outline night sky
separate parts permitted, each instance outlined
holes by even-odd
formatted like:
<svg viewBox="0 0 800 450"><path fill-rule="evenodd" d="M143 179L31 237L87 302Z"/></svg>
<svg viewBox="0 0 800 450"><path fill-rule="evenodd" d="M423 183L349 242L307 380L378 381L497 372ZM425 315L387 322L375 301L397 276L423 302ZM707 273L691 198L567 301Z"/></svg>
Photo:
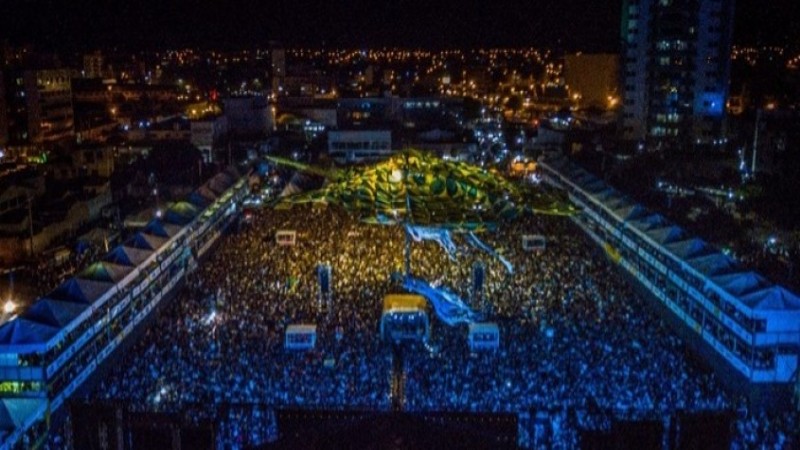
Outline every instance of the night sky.
<svg viewBox="0 0 800 450"><path fill-rule="evenodd" d="M289 45L367 47L390 46L436 48L448 47L535 46L591 51L617 51L621 0L485 0L468 7L464 0L395 0L391 1L343 0L324 2L305 0L0 0L0 41L7 39L14 43L32 43L43 49L69 51L116 46L131 50L189 46L212 48L234 48L262 46L272 39ZM746 44L761 43L779 45L800 43L800 31L791 25L800 19L800 0L737 0L735 43Z"/></svg>

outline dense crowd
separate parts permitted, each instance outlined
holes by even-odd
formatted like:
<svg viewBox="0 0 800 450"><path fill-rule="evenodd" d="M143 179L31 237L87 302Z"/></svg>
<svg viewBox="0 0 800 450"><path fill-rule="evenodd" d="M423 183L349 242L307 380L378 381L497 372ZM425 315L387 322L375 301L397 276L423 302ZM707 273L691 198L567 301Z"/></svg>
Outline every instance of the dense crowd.
<svg viewBox="0 0 800 450"><path fill-rule="evenodd" d="M391 396L397 353L378 333L383 295L400 289L395 275L403 268L405 238L401 227L364 225L336 208L295 208L291 210L263 210L239 232L223 238L213 255L189 276L187 285L94 391L92 399L122 401L133 411L178 412L202 404L207 416L218 420L223 449L257 443L275 438L274 407L388 410L399 403L408 411L548 412L548 447L573 448L579 444L579 430L607 427L609 417L663 419L679 411L747 410L745 402L724 392L713 374L694 366L686 357L685 346L646 305L617 271L567 218L525 217L480 236L516 265L514 274L455 235L460 251L456 264L433 242L413 243L411 270L417 276L448 287L478 306L470 291L472 263L481 259L486 267L484 296L501 331L501 347L495 352L472 354L467 343L465 326L449 327L432 318L431 342L402 349L403 402ZM741 413L734 426L735 448L790 448L798 443L796 418ZM290 352L283 349L285 327L299 323L318 324L317 348L306 352ZM320 312L315 268L322 263L332 266L332 298L328 312ZM547 250L537 253L524 252L519 241L522 234L542 234L548 237ZM279 247L273 239L277 230L297 230L297 244Z"/></svg>
<svg viewBox="0 0 800 450"><path fill-rule="evenodd" d="M732 405L711 375L694 369L686 361L683 343L670 332L661 321L647 311L643 301L582 236L571 230L571 225L563 220L535 217L517 221L486 237L488 241L517 264L514 276L507 276L500 267L491 267L485 295L492 300L503 343L495 354L473 354L468 351L463 330L439 327L431 339L435 354L421 354L408 358L408 404L410 409L431 410L439 409L510 412L544 410L563 418L553 432L554 444L568 448L577 445L577 428L595 428L604 412L613 411L615 418L634 419L667 417L676 410L723 410ZM546 252L532 254L513 244L522 234L541 233L550 237ZM429 276L448 271L446 267L426 267ZM580 415L558 415L559 410L578 410ZM452 277L468 283L468 274L462 273ZM575 423L568 423L567 417L574 417Z"/></svg>

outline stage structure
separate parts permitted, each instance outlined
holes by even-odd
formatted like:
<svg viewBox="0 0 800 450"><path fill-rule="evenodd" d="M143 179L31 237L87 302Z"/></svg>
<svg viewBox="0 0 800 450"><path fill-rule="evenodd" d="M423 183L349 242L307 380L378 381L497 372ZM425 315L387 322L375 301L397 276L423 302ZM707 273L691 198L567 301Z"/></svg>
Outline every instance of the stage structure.
<svg viewBox="0 0 800 450"><path fill-rule="evenodd" d="M389 294L384 297L383 311L381 318L380 329L381 335L384 340L392 342L411 341L418 341L423 342L427 341L430 335L430 327L425 298L418 295L406 294Z"/></svg>
<svg viewBox="0 0 800 450"><path fill-rule="evenodd" d="M359 216L363 222L378 224L406 224L459 231L489 231L500 221L513 219L526 212L536 214L571 216L578 211L565 196L530 185L512 183L493 170L489 170L464 162L443 160L430 154L408 150L375 165L326 170L275 157L268 158L276 163L290 166L302 171L324 176L328 181L323 188L278 199L277 204L288 205L311 203L337 204Z"/></svg>

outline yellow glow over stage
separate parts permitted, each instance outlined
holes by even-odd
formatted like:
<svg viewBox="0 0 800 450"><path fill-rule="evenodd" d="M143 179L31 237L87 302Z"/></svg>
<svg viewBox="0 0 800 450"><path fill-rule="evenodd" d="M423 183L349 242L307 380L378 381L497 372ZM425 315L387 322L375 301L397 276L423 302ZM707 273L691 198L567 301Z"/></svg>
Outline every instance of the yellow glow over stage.
<svg viewBox="0 0 800 450"><path fill-rule="evenodd" d="M410 294L388 294L384 297L383 310L384 313L391 312L425 311L427 303L426 299L420 295Z"/></svg>

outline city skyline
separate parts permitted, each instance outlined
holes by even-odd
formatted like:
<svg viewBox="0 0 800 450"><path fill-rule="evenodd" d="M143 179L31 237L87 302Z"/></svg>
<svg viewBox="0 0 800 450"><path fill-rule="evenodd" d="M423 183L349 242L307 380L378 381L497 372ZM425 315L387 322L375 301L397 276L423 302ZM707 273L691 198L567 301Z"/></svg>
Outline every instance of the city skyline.
<svg viewBox="0 0 800 450"><path fill-rule="evenodd" d="M388 3L379 7L363 0L329 3L301 0L291 2L280 0L267 5L251 0L236 0L227 3L180 0L167 3L150 0L128 3L87 0L79 10L67 2L31 0L5 6L12 12L0 18L0 42L7 40L13 44L32 44L44 50L69 51L116 47L131 50L183 47L229 48L267 45L271 41L280 41L290 46L333 47L374 47L389 46L431 48L517 47L540 46L570 50L615 52L619 50L621 0L606 2L575 0L499 1L467 7L458 2L449 1L438 3L435 9L428 3L415 0ZM786 0L779 0L765 3L752 0L739 0L736 5L734 43L746 45L787 45L797 41L798 33L791 25L795 18L800 17L800 4Z"/></svg>

